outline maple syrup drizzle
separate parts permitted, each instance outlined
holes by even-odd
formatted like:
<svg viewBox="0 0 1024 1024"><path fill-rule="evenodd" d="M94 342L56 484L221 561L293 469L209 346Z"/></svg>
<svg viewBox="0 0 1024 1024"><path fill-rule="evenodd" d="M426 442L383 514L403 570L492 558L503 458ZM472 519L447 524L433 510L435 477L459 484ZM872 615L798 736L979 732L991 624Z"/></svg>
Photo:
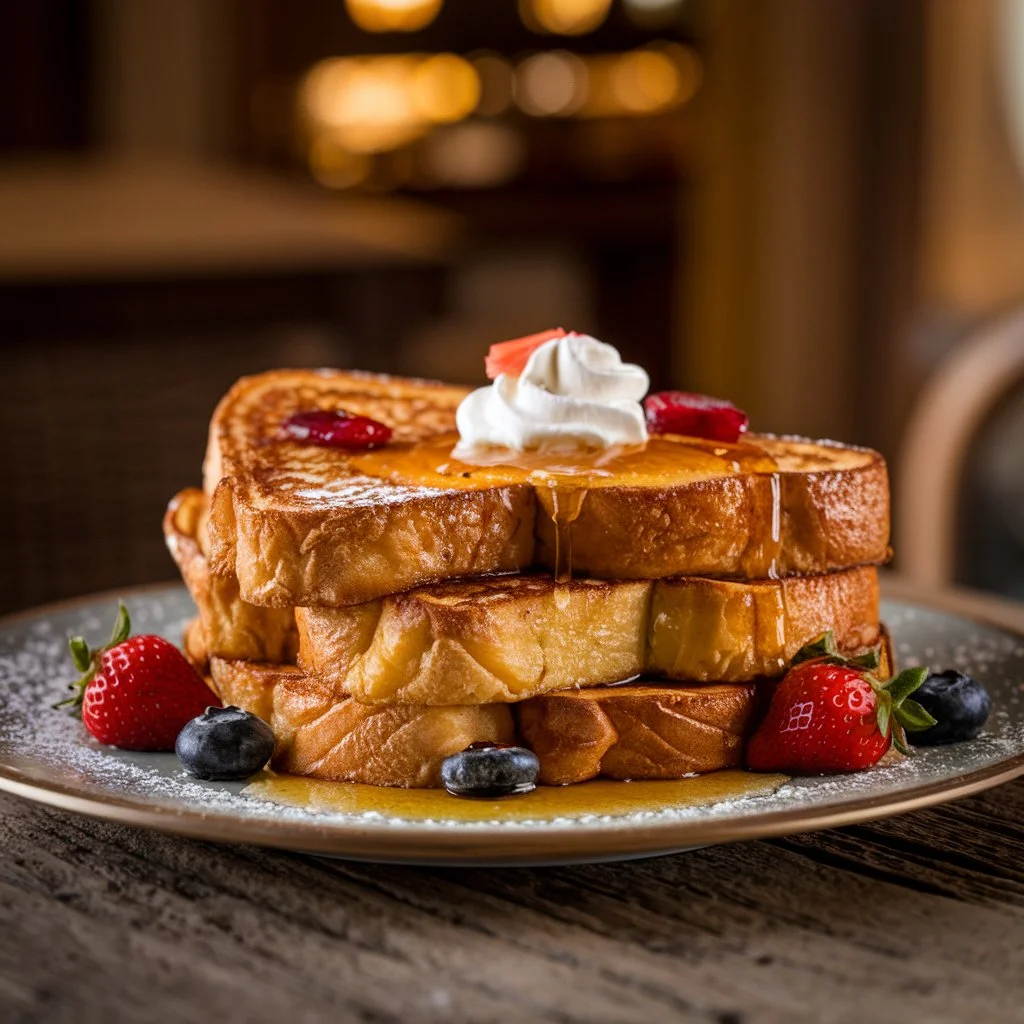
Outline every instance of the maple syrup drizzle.
<svg viewBox="0 0 1024 1024"><path fill-rule="evenodd" d="M580 515L587 493L586 489L572 483L567 485L562 478L552 475L546 479L546 487L538 487L538 495L542 505L551 518L555 528L555 554L553 572L557 584L564 584L570 581L572 576L572 525ZM568 599L566 592L562 588L563 602ZM559 598L559 589L556 589L556 602Z"/></svg>
<svg viewBox="0 0 1024 1024"><path fill-rule="evenodd" d="M775 583L770 589L774 598L774 632L773 659L780 674L784 672L787 664L786 651L786 633L787 613L785 583L779 576L779 563L782 545L781 528L781 475L776 471L770 475L772 502L770 525L770 543L767 558L767 578Z"/></svg>
<svg viewBox="0 0 1024 1024"><path fill-rule="evenodd" d="M319 811L354 814L372 813L403 819L470 822L540 820L586 815L615 816L706 806L743 797L773 794L788 780L788 776L759 774L736 770L726 770L675 780L621 782L598 780L562 787L541 786L527 794L497 799L469 799L454 797L442 790L385 788L352 783L334 782L263 772L243 790L244 796Z"/></svg>
<svg viewBox="0 0 1024 1024"><path fill-rule="evenodd" d="M770 580L755 589L753 596L754 628L754 642L756 650L763 651L767 664L767 675L781 675L785 670L787 664L786 635L787 613L785 580Z"/></svg>
<svg viewBox="0 0 1024 1024"><path fill-rule="evenodd" d="M781 553L782 540L781 535L781 477L778 471L773 471L770 475L770 483L772 498L772 506L770 524L770 541L766 574L767 578L774 580L779 578L778 566Z"/></svg>
<svg viewBox="0 0 1024 1024"><path fill-rule="evenodd" d="M533 485L545 514L551 519L554 529L554 576L565 583L573 575L571 526L579 516L588 491L605 486L673 486L710 478L749 473L770 475L773 507L764 534L751 545L751 575L755 578L777 578L781 536L780 479L775 460L754 441L726 444L670 435L653 436L643 445L619 445L605 449L558 452L518 451L489 447L463 448L454 432L411 444L394 443L376 450L351 455L349 461L358 471L373 477L416 486L473 490L513 484Z"/></svg>

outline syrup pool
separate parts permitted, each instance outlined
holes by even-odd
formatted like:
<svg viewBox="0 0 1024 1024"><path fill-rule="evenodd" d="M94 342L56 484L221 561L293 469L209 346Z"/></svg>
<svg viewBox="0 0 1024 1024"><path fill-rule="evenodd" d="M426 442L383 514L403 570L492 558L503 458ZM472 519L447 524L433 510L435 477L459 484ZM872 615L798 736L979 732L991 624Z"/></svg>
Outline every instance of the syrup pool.
<svg viewBox="0 0 1024 1024"><path fill-rule="evenodd" d="M676 780L622 782L598 780L563 787L541 786L527 794L497 799L474 799L455 797L442 790L389 788L264 773L245 788L244 796L314 811L350 814L376 813L393 819L468 822L513 821L540 821L588 816L613 817L676 809L698 808L747 797L773 794L788 780L788 776L725 770Z"/></svg>

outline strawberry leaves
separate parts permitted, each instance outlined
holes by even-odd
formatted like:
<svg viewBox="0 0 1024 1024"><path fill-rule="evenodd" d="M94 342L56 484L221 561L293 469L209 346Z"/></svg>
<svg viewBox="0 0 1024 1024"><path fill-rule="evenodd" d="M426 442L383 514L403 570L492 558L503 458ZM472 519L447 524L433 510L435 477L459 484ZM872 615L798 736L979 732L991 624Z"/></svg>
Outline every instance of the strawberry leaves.
<svg viewBox="0 0 1024 1024"><path fill-rule="evenodd" d="M936 724L936 720L918 703L909 697L920 687L928 676L928 670L925 666L906 669L885 683L880 683L872 677L867 677L878 698L878 728L884 736L891 725L893 743L901 753L909 754L905 736L906 732L922 731Z"/></svg>
<svg viewBox="0 0 1024 1024"><path fill-rule="evenodd" d="M87 642L81 636L76 636L69 639L69 646L72 660L76 668L81 674L89 671L91 664L91 654Z"/></svg>
<svg viewBox="0 0 1024 1024"><path fill-rule="evenodd" d="M112 648L127 640L131 633L131 626L130 617L127 608L123 602L119 602L118 613L110 640L106 647Z"/></svg>
<svg viewBox="0 0 1024 1024"><path fill-rule="evenodd" d="M806 644L794 655L790 662L790 668L807 661L815 661L874 672L881 666L881 645L879 644L858 655L851 657L844 655L839 651L833 630L828 630Z"/></svg>
<svg viewBox="0 0 1024 1024"><path fill-rule="evenodd" d="M73 695L54 705L55 709L69 707L75 711L80 711L86 688L95 675L99 665L100 657L105 651L116 647L128 639L131 633L131 625L129 613L123 602L119 602L117 615L109 643L104 647L92 650L82 636L74 636L69 639L69 648L72 661L81 677L69 686Z"/></svg>

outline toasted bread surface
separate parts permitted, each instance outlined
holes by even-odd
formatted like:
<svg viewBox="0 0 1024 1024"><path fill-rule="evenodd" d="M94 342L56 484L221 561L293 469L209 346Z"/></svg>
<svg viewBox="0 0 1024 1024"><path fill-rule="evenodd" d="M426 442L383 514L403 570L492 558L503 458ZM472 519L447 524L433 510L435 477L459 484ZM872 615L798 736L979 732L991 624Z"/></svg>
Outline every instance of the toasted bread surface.
<svg viewBox="0 0 1024 1024"><path fill-rule="evenodd" d="M879 577L875 567L863 567L821 575L746 582L690 577L658 581L653 588L645 672L698 682L725 681L738 682L777 675L804 644L831 628L842 651L856 651L877 643L879 636Z"/></svg>
<svg viewBox="0 0 1024 1024"><path fill-rule="evenodd" d="M557 588L550 577L508 577L473 582L442 584L346 609L297 609L300 637L300 665L313 676L329 680L364 703L469 704L516 701L545 690L613 681L637 675L643 669L650 583L577 580Z"/></svg>
<svg viewBox="0 0 1024 1024"><path fill-rule="evenodd" d="M592 466L570 466L571 472L538 472L536 464L454 459L454 413L466 390L426 382L336 371L276 371L239 381L219 404L212 420L203 480L209 501L209 558L214 575L237 574L242 598L258 605L324 607L356 604L422 585L466 576L515 571L537 564L553 568L557 560L555 519L565 523L563 538L575 572L603 578L644 579L697 574L750 579L767 574L818 573L888 558L888 479L883 459L867 449L763 436L732 446L681 438L658 438L643 449L591 457ZM312 409L340 409L371 416L395 428L395 442L375 451L356 453L311 446L284 437L280 425L294 412ZM572 516L557 511L572 504Z"/></svg>
<svg viewBox="0 0 1024 1024"><path fill-rule="evenodd" d="M622 780L672 778L741 765L744 741L753 724L756 705L755 685L670 686L644 685L566 691L535 698L516 707L518 725L524 740L541 761L540 782L548 784L572 784L601 776Z"/></svg>
<svg viewBox="0 0 1024 1024"><path fill-rule="evenodd" d="M889 489L887 468L880 454L863 449L809 441L761 436L753 439L774 461L778 469L717 476L671 485L636 487L607 486L590 489L571 528L573 570L602 578L657 578L698 575L752 579L770 575L818 574L862 564L882 564L889 556ZM555 563L555 523L543 510L537 517L537 560L548 567Z"/></svg>
<svg viewBox="0 0 1024 1024"><path fill-rule="evenodd" d="M182 640L182 650L190 664L202 675L207 675L209 666L209 654L201 619L197 617L190 620L186 625Z"/></svg>
<svg viewBox="0 0 1024 1024"><path fill-rule="evenodd" d="M442 760L476 742L510 743L515 739L511 712L505 704L442 708L407 705L374 709L338 695L329 687L305 677L297 668L212 658L211 672L219 694L225 703L234 703L270 722L278 743L272 763L277 770L297 775L382 786L435 787L439 785Z"/></svg>
<svg viewBox="0 0 1024 1024"><path fill-rule="evenodd" d="M534 497L530 487L457 490L395 485L363 471L350 452L305 444L282 437L281 424L295 412L314 409L340 409L379 420L394 428L394 445L412 447L428 437L454 429L454 412L467 390L423 381L335 371L275 371L239 381L220 403L212 418L204 474L204 487L211 501L209 527L211 567L216 575L236 572L243 596L248 602L273 606L357 603L426 582L518 569L532 558Z"/></svg>
<svg viewBox="0 0 1024 1024"><path fill-rule="evenodd" d="M166 543L198 608L203 632L203 642L210 653L226 658L280 663L295 662L298 650L298 637L293 609L255 606L241 599L237 580L232 574L216 575L209 572L208 562L200 546L201 525L206 502L202 491L192 488L182 491L171 500L164 517L163 528Z"/></svg>
<svg viewBox="0 0 1024 1024"><path fill-rule="evenodd" d="M290 774L375 785L423 788L439 786L442 760L476 742L516 743L517 732L511 710L504 704L455 707L404 705L372 708L336 694L292 667L212 658L210 671L222 701L243 707L272 724L277 740L273 768ZM668 778L740 764L743 738L755 705L755 686L668 687L643 685L590 691L594 696L585 699L576 691L534 699L517 709L524 739L541 759L541 781L560 785L603 775L610 778Z"/></svg>
<svg viewBox="0 0 1024 1024"><path fill-rule="evenodd" d="M841 649L858 650L877 641L879 630L878 572L871 566L818 576L749 583L698 578L649 582L577 580L558 585L548 576L515 576L434 586L349 608L296 610L300 640L299 663L306 672L365 703L446 705L520 701L545 692L617 682L645 673L698 682L740 682L779 675L798 648L828 628L834 630Z"/></svg>

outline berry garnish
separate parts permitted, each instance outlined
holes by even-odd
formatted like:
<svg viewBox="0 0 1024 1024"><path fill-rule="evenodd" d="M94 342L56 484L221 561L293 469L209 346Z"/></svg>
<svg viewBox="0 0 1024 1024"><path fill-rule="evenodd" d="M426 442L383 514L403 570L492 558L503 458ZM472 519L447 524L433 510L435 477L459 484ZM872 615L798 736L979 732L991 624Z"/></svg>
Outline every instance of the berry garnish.
<svg viewBox="0 0 1024 1024"><path fill-rule="evenodd" d="M913 745L941 745L974 739L981 731L991 711L991 698L984 686L969 675L952 670L929 675L914 696L922 707L937 720L936 724L925 730L912 734L909 738Z"/></svg>
<svg viewBox="0 0 1024 1024"><path fill-rule="evenodd" d="M207 707L204 712L187 723L181 730L176 740L175 751L185 770L196 778L207 780L241 780L249 777L264 767L272 755L275 745L274 733L265 721L234 705L226 707Z"/></svg>
<svg viewBox="0 0 1024 1024"><path fill-rule="evenodd" d="M130 638L130 617L124 605L120 604L116 623L109 645L93 651L82 637L73 637L69 643L72 659L82 676L72 687L76 694L58 706L71 706L79 711L85 728L102 743L132 750L171 751L182 727L216 698L201 677L177 648L164 639L154 635L142 635Z"/></svg>
<svg viewBox="0 0 1024 1024"><path fill-rule="evenodd" d="M294 414L284 422L283 429L292 438L321 446L348 449L373 449L387 444L392 436L392 428L368 417L351 414L343 411L312 410Z"/></svg>
<svg viewBox="0 0 1024 1024"><path fill-rule="evenodd" d="M698 394L675 391L663 391L648 396L644 402L648 431L653 434L675 434L734 444L748 428L748 415L728 401Z"/></svg>
<svg viewBox="0 0 1024 1024"><path fill-rule="evenodd" d="M804 773L857 771L875 764L894 744L906 753L903 731L927 730L936 720L909 696L922 685L928 670L924 668L910 668L882 684L863 663L865 659L845 659L837 653L831 633L825 636L800 652L774 692L766 717L752 737L747 747L747 764L753 770Z"/></svg>
<svg viewBox="0 0 1024 1024"><path fill-rule="evenodd" d="M566 336L566 331L560 327L527 336L491 345L488 354L485 358L485 367L488 378L493 380L502 374L517 376L521 374L527 363L531 354L538 348L549 341Z"/></svg>
<svg viewBox="0 0 1024 1024"><path fill-rule="evenodd" d="M539 773L539 760L533 752L521 747L477 741L465 750L447 757L441 766L441 780L446 790L453 795L466 797L493 798L521 794L534 790Z"/></svg>

